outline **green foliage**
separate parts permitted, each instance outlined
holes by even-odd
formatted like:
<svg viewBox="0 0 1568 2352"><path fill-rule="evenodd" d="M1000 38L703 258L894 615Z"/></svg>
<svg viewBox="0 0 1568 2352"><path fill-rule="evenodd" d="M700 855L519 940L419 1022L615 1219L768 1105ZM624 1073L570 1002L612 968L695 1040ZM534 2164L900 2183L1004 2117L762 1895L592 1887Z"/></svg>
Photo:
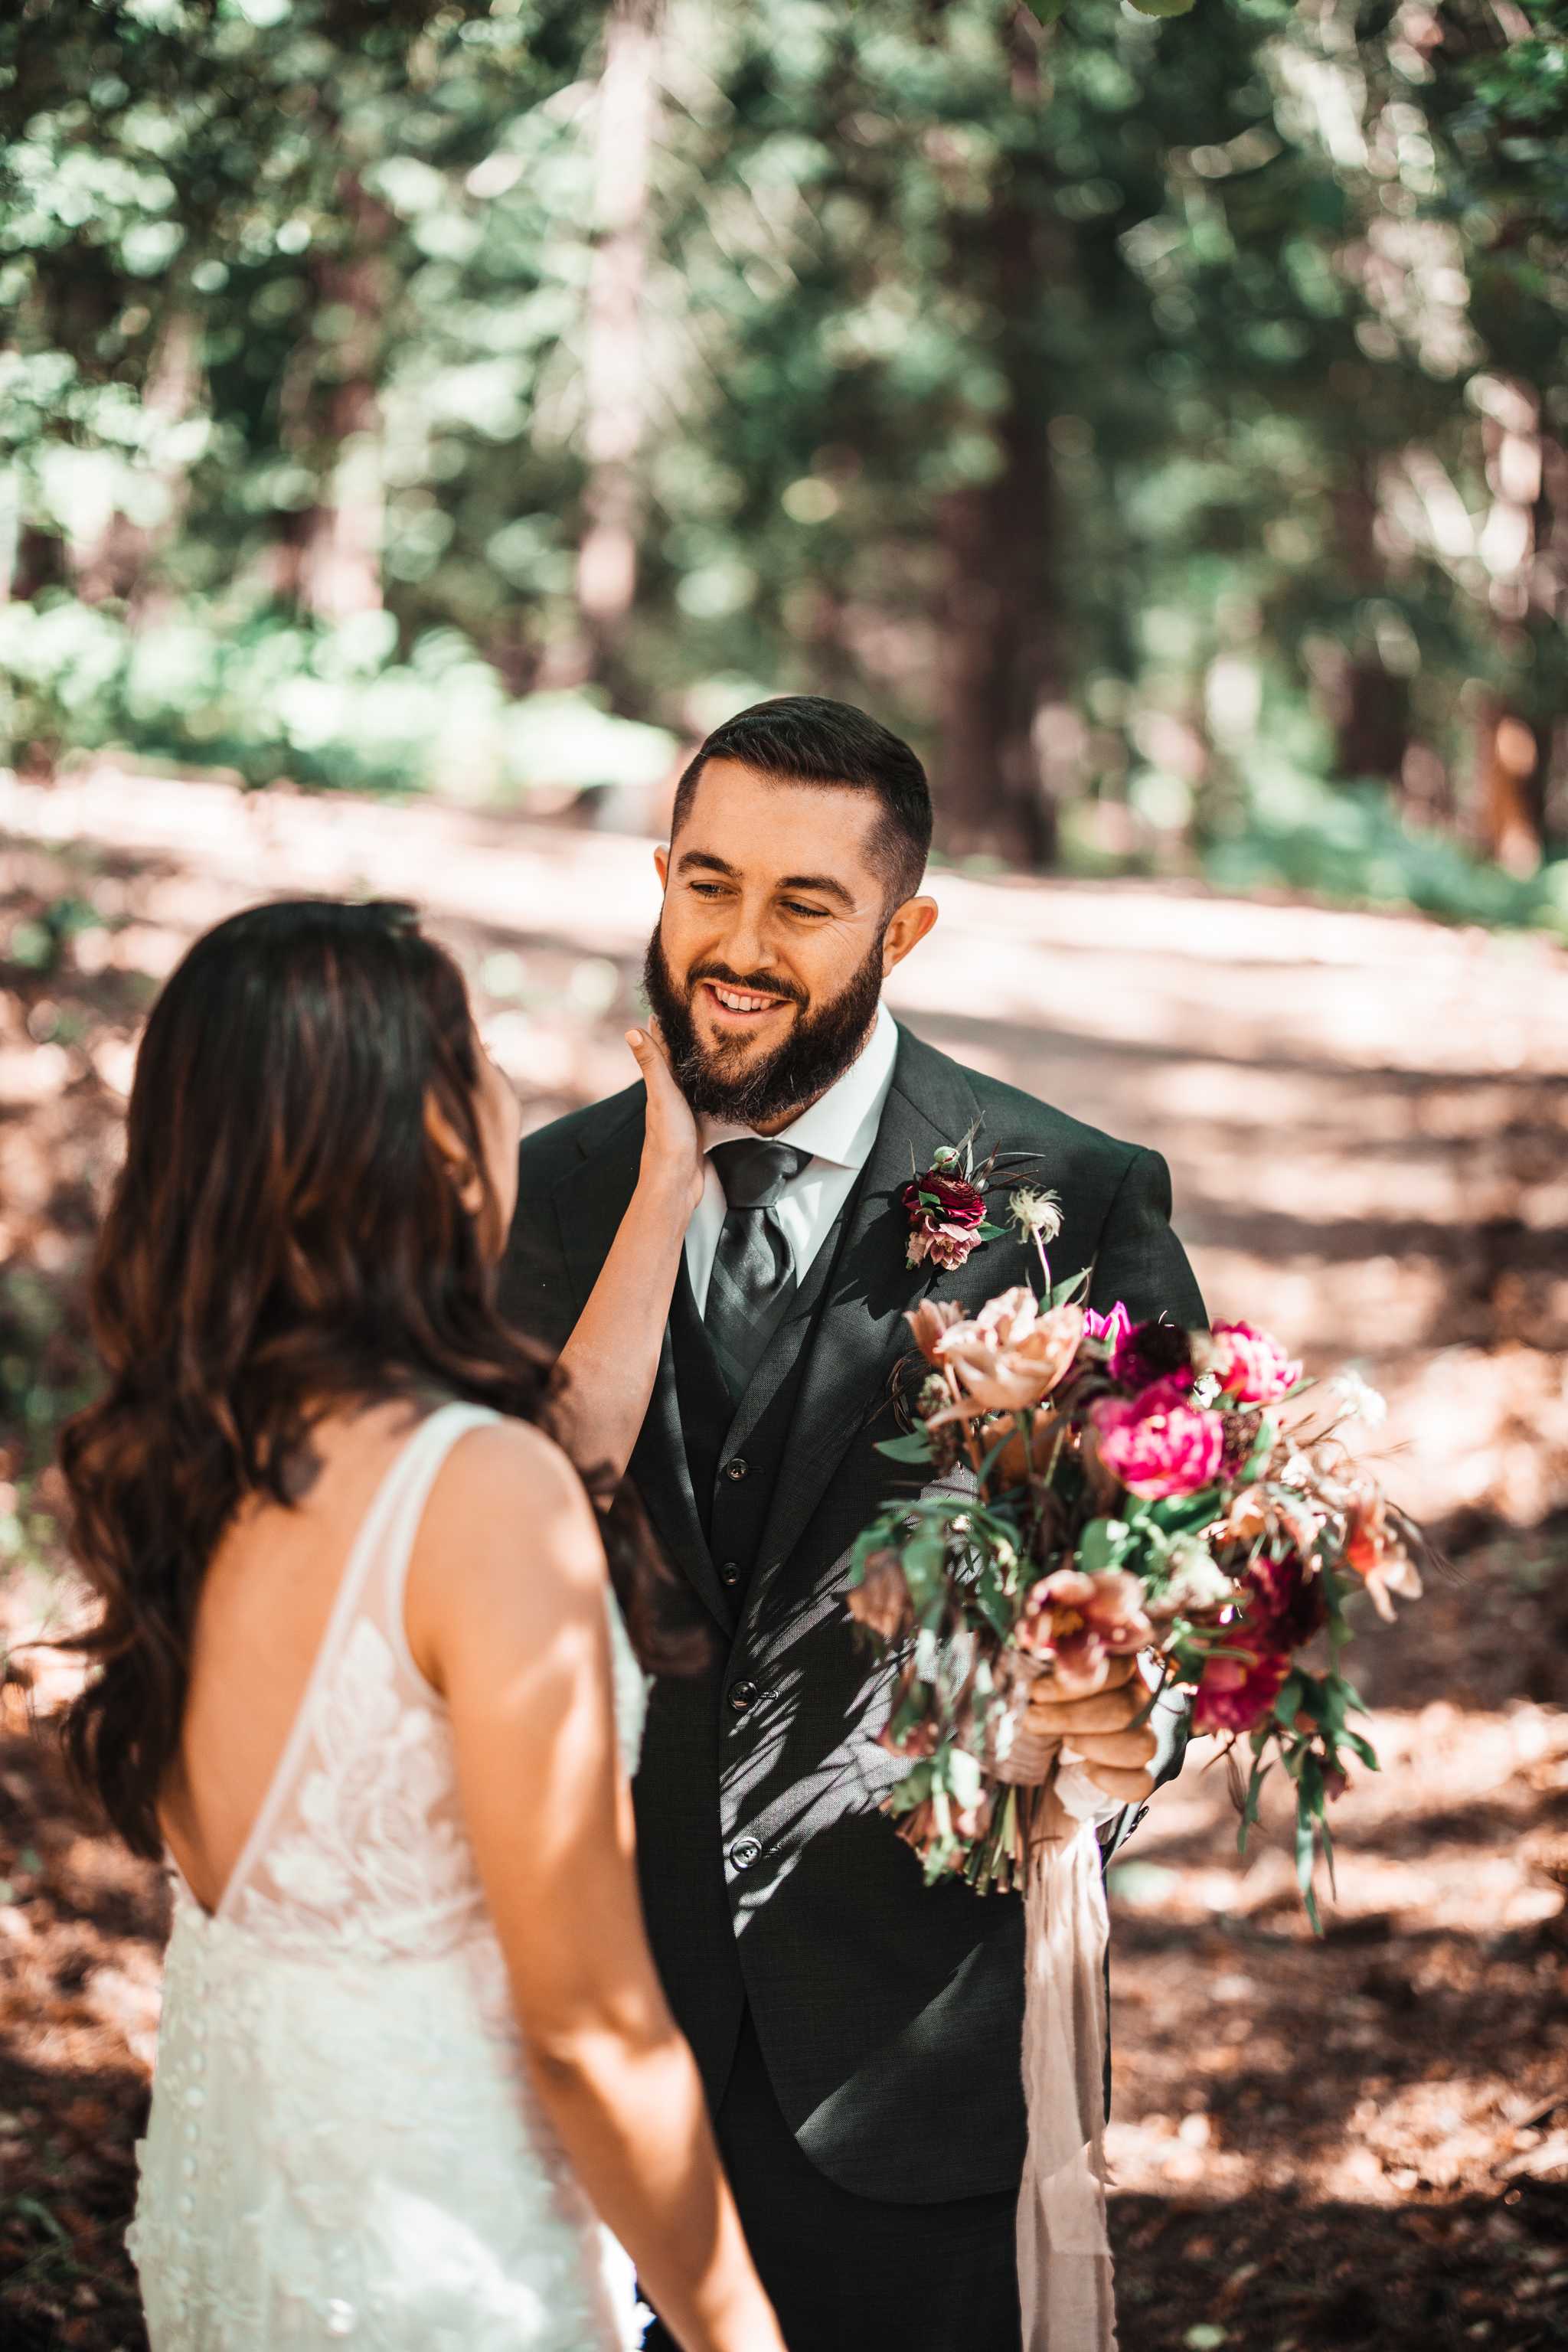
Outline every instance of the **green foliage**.
<svg viewBox="0 0 1568 2352"><path fill-rule="evenodd" d="M1002 858L1058 855L1091 871L1205 869L1230 887L1283 884L1480 920L1558 921L1563 877L1522 869L1563 845L1568 284L1568 9L1536 0L1507 21L1479 0L1426 14L1296 9L1286 0L1175 2L847 0L669 0L658 48L626 51L653 128L646 183L603 126L607 58L647 12L571 0L24 0L0 37L0 571L12 589L0 642L7 731L35 763L101 744L272 778L416 790L458 772L494 790L658 774L665 751L753 693L811 687L878 708L931 756L949 844ZM1483 751L1489 712L1534 737L1535 768L1502 808ZM584 566L606 515L636 567L590 610Z"/></svg>
<svg viewBox="0 0 1568 2352"><path fill-rule="evenodd" d="M1568 932L1568 859L1559 859L1529 877L1515 877L1468 853L1458 843L1433 830L1416 830L1402 819L1384 789L1369 782L1334 788L1303 772L1279 771L1262 778L1243 829L1208 848L1203 861L1207 877L1221 887L1244 893L1281 888L1310 893L1348 905L1412 906L1446 921L1510 927L1535 927Z"/></svg>

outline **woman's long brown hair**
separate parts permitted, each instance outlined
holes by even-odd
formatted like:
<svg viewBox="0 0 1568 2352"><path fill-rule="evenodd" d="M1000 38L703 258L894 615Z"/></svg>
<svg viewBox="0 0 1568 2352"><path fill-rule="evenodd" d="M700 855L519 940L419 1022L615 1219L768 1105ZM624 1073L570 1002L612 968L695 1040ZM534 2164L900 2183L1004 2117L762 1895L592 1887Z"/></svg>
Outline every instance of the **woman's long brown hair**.
<svg viewBox="0 0 1568 2352"><path fill-rule="evenodd" d="M210 1558L240 1503L258 1495L289 1506L309 1477L310 1428L331 1411L398 1398L474 1400L530 1422L548 1422L549 1358L502 1321L494 1304L498 1206L489 1189L479 1218L468 1213L426 1120L433 1103L482 1175L477 1039L462 976L406 906L309 900L258 906L218 925L192 947L154 1004L142 1044L129 1111L126 1155L96 1255L89 1301L107 1386L62 1432L61 1460L73 1507L74 1551L102 1607L76 1644L100 1667L67 1712L62 1730L71 1767L134 1851L156 1858L163 1844L155 1809L181 1738L196 1602ZM667 1577L634 1505L599 1494L613 1580L645 1664L680 1664L690 1645L660 1632L656 1589Z"/></svg>

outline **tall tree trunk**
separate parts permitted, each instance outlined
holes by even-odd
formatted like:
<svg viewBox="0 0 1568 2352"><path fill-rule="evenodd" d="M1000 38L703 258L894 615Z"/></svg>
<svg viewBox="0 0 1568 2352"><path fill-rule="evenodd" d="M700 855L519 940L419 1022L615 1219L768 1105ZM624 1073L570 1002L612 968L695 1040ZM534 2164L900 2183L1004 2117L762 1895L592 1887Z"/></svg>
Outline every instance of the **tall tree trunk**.
<svg viewBox="0 0 1568 2352"><path fill-rule="evenodd" d="M1484 708L1477 735L1478 814L1482 845L1488 856L1507 871L1523 877L1534 873L1541 861L1542 743L1536 730L1511 710L1506 701L1493 698Z"/></svg>
<svg viewBox="0 0 1568 2352"><path fill-rule="evenodd" d="M319 303L348 322L322 368L318 349L312 386L313 427L323 463L325 495L305 514L298 558L298 594L306 610L330 624L382 608L382 564L385 501L380 442L381 420L376 382L390 289L383 250L391 218L350 169L341 182L341 203L351 226L348 250L323 262L317 273Z"/></svg>
<svg viewBox="0 0 1568 2352"><path fill-rule="evenodd" d="M955 218L951 232L952 257L968 286L985 285L1004 326L1001 357L1011 388L1010 404L994 428L1002 463L992 480L952 491L940 502L936 527L944 562L941 604L941 802L946 846L954 854L990 853L1021 867L1048 866L1057 856L1058 824L1037 740L1037 720L1060 690L1049 561L1053 484L1047 440L1048 409L1029 336L1048 281L1049 257L1043 208L1030 205L1030 185L1044 160L1014 156L995 205L967 235ZM1041 99L1040 27L1019 8L1008 33L1014 95L1037 110Z"/></svg>
<svg viewBox="0 0 1568 2352"><path fill-rule="evenodd" d="M175 308L165 317L143 393L143 408L168 432L192 414L203 391L200 338L195 317L184 308ZM165 458L157 468L166 500L162 518L148 529L127 528L124 542L127 573L122 592L128 597L128 623L133 633L152 621L168 594L155 586L152 576L156 559L180 534L189 499L189 478L184 467Z"/></svg>
<svg viewBox="0 0 1568 2352"><path fill-rule="evenodd" d="M616 0L606 27L595 143L595 250L588 290L584 369L584 446L588 466L575 584L584 643L577 660L583 675L601 677L619 650L635 600L644 498L638 461L646 425L645 296L649 239L648 194L651 161L659 114L659 57L664 0Z"/></svg>
<svg viewBox="0 0 1568 2352"><path fill-rule="evenodd" d="M1331 719L1334 729L1336 772L1341 779L1376 778L1396 784L1403 773L1410 739L1410 688L1406 678L1389 670L1373 648L1346 648L1343 665L1331 692ZM1333 499L1341 558L1352 586L1362 596L1374 596L1387 586L1383 557L1376 541L1377 490L1373 459L1363 452L1352 458L1349 474L1338 484Z"/></svg>
<svg viewBox="0 0 1568 2352"><path fill-rule="evenodd" d="M1550 488L1558 467L1548 464L1540 394L1520 379L1481 378L1483 446L1491 502L1477 549L1491 575L1489 604L1500 622L1517 628L1555 617L1562 603L1550 551L1553 531ZM1516 696L1496 699L1483 713L1478 759L1479 811L1482 842L1489 856L1511 873L1526 877L1538 869L1543 851L1548 743L1545 731Z"/></svg>

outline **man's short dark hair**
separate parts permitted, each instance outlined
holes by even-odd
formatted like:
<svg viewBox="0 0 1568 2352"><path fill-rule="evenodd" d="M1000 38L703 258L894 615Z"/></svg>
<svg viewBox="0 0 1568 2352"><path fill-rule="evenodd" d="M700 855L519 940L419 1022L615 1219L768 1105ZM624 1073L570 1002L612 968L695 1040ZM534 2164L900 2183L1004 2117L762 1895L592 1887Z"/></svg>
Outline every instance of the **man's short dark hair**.
<svg viewBox="0 0 1568 2352"><path fill-rule="evenodd" d="M867 792L880 803L880 816L872 851L888 876L890 907L900 904L919 889L933 835L931 795L923 765L910 747L889 730L856 707L818 696L784 696L753 705L722 723L706 738L679 781L673 807L672 835L687 815L703 767L715 757L731 760L770 778Z"/></svg>

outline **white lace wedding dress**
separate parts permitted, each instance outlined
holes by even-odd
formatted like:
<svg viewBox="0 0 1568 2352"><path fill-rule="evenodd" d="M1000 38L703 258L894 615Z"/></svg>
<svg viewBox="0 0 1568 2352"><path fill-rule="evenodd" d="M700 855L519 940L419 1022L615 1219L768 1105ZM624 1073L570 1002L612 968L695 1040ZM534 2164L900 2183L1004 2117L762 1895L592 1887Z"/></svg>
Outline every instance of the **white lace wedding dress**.
<svg viewBox="0 0 1568 2352"><path fill-rule="evenodd" d="M360 2352L618 2352L641 2341L627 2262L595 2219L532 2091L510 2007L504 1969L460 1817L447 1711L412 1661L404 1631L403 1591L414 1534L437 1470L458 1437L495 1415L458 1402L426 1419L395 1459L360 1529L305 1693L269 1790L215 1915L204 1910L177 1875L150 2127L138 2151L141 2189L128 2243L140 2274L153 2352L272 2352L344 2342ZM628 1769L639 1747L647 1687L612 1598L616 1726Z"/></svg>

